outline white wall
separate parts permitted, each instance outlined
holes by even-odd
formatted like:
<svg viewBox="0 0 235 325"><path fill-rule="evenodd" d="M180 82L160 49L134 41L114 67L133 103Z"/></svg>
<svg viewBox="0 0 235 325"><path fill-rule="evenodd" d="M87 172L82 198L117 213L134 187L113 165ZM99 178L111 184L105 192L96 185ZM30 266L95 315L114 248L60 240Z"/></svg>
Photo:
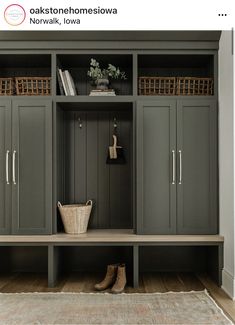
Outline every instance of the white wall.
<svg viewBox="0 0 235 325"><path fill-rule="evenodd" d="M224 248L224 267L222 277L222 288L228 293L231 298L235 299L235 242L234 237L235 233L234 210L234 147L234 134L233 130L234 126L233 101L233 94L234 90L233 81L233 67L232 44L232 31L222 31L219 48L219 173L220 195L220 234L225 237Z"/></svg>

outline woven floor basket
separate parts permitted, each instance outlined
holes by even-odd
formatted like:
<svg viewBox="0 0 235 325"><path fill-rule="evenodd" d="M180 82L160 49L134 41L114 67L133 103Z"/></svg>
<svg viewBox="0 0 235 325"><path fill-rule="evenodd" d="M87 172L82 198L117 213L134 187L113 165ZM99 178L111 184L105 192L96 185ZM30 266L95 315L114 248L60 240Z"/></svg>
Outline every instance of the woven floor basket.
<svg viewBox="0 0 235 325"><path fill-rule="evenodd" d="M58 201L58 206L66 233L71 234L81 234L86 232L92 207L92 202L90 199L86 204L70 205L63 205L59 202Z"/></svg>

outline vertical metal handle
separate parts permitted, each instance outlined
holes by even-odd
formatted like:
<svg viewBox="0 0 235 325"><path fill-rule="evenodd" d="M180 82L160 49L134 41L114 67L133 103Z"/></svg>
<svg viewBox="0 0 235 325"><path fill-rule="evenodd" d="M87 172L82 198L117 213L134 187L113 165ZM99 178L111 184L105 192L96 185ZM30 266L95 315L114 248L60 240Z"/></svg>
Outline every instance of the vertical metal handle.
<svg viewBox="0 0 235 325"><path fill-rule="evenodd" d="M12 159L12 176L13 184L16 185L16 177L15 168L15 164L16 152L14 149Z"/></svg>
<svg viewBox="0 0 235 325"><path fill-rule="evenodd" d="M182 182L182 152L183 151L179 150L179 183L181 186Z"/></svg>
<svg viewBox="0 0 235 325"><path fill-rule="evenodd" d="M172 185L176 184L175 183L175 150L172 150Z"/></svg>
<svg viewBox="0 0 235 325"><path fill-rule="evenodd" d="M9 152L11 151L7 150L6 153L6 184L9 185L10 184L9 181Z"/></svg>

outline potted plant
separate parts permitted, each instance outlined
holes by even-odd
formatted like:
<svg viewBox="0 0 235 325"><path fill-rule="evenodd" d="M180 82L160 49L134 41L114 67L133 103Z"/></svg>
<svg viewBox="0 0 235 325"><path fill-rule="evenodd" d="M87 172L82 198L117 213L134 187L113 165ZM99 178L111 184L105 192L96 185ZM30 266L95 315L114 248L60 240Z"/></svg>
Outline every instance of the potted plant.
<svg viewBox="0 0 235 325"><path fill-rule="evenodd" d="M109 83L109 79L122 79L126 80L127 79L124 71L122 71L117 67L111 64L108 64L108 66L105 70L105 68L101 68L99 62L92 58L90 64L90 68L87 73L89 77L93 80L96 85L96 88L100 90L107 90L108 88Z"/></svg>

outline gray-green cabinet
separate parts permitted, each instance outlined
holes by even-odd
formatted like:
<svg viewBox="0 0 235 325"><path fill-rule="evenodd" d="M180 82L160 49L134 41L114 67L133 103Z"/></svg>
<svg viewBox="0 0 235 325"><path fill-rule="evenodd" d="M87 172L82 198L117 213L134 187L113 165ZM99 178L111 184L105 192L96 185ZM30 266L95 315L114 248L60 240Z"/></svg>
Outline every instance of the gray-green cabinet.
<svg viewBox="0 0 235 325"><path fill-rule="evenodd" d="M11 189L10 178L11 170L10 172L11 160L11 155L10 157L11 149L11 104L9 100L1 100L0 103L0 234L8 234L10 231L11 206Z"/></svg>
<svg viewBox="0 0 235 325"><path fill-rule="evenodd" d="M198 99L200 100L182 100L177 102L177 139L178 161L179 171L177 187L177 231L181 234L217 234L217 204L218 200L217 195L217 158L217 111L215 101Z"/></svg>
<svg viewBox="0 0 235 325"><path fill-rule="evenodd" d="M4 148L1 142L1 149L6 157L4 174L7 191L0 197L6 196L9 190L11 199L6 202L8 202L6 210L11 212L7 214L7 218L8 230L4 233L23 234L50 234L52 230L51 221L52 217L52 104L50 100L37 99L33 100L20 100L16 100L8 101L6 114L11 114L9 126L10 131L6 137L11 149ZM6 124L1 116L0 123ZM9 175L9 184L7 184L7 175ZM7 162L7 152L10 156Z"/></svg>
<svg viewBox="0 0 235 325"><path fill-rule="evenodd" d="M139 101L137 108L137 225L137 233L148 234L217 234L217 123L217 110L215 100L190 99L188 100L173 100Z"/></svg>
<svg viewBox="0 0 235 325"><path fill-rule="evenodd" d="M176 158L176 101L171 101L160 101L138 103L137 108L137 201L137 232L147 234L158 234L165 233L172 234L176 232L176 188L175 184L176 173L175 166L172 165Z"/></svg>

